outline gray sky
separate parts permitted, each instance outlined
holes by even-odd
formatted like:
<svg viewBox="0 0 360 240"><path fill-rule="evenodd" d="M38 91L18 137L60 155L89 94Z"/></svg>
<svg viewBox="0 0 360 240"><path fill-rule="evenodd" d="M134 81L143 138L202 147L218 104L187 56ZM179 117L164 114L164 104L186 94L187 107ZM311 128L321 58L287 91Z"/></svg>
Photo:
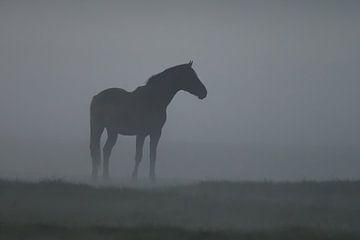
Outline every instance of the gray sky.
<svg viewBox="0 0 360 240"><path fill-rule="evenodd" d="M208 89L208 98L202 101L186 93L179 93L169 107L168 116L162 141L231 143L235 144L250 143L337 146L360 146L360 43L360 1L352 1L207 1L54 1L0 0L0 135L2 139L12 138L33 139L52 138L87 139L89 134L89 102L92 96L105 88L120 87L131 90L142 84L152 75L172 66L194 60L194 69Z"/></svg>

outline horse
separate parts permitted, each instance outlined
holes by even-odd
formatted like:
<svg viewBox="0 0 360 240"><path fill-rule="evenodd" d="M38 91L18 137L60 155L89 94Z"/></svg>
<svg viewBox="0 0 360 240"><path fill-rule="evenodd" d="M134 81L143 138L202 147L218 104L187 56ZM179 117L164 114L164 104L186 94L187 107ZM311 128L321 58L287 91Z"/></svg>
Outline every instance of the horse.
<svg viewBox="0 0 360 240"><path fill-rule="evenodd" d="M150 160L149 179L155 180L155 163L158 143L162 133L162 129L166 121L166 111L169 104L178 91L182 90L196 96L200 99L204 99L207 95L207 89L198 77L192 66L192 60L190 62L168 68L161 72L149 78L145 85L136 88L134 91L130 92L120 88L110 88L102 91L92 98L90 106L90 152L92 160L92 177L96 179L100 170L101 160L101 156L100 141L102 133L106 128L107 134L107 139L103 149L103 179L109 179L109 161L112 150L117 140L118 135L136 136L136 143L135 164L132 174L132 178L136 181L138 173L138 168L142 158L144 141L148 135L150 138Z"/></svg>

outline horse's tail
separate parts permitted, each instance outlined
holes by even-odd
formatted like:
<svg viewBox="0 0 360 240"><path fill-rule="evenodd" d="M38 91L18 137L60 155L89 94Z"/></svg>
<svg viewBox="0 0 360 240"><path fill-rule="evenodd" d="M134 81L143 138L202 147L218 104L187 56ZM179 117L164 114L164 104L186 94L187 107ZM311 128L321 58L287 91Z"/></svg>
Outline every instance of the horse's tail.
<svg viewBox="0 0 360 240"><path fill-rule="evenodd" d="M90 150L92 161L92 173L93 177L96 177L100 166L101 160L101 156L100 141L104 128L104 126L100 120L99 112L98 107L99 107L95 96L92 100L90 106Z"/></svg>

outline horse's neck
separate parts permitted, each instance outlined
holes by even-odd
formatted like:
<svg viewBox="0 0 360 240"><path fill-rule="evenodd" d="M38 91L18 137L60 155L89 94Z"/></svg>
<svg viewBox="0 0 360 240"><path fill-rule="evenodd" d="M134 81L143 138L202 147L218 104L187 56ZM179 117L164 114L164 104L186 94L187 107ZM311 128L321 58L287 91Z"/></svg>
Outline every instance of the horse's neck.
<svg viewBox="0 0 360 240"><path fill-rule="evenodd" d="M173 98L179 90L171 81L166 81L166 80L163 82L155 83L155 84L148 86L147 93L149 103L150 103L161 108L166 109L166 108L172 100Z"/></svg>

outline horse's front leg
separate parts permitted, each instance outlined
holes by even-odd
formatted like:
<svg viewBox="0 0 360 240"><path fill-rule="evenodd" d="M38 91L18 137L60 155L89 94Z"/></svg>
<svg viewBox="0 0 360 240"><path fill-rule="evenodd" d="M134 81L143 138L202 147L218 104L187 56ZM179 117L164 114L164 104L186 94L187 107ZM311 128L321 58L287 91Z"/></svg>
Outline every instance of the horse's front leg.
<svg viewBox="0 0 360 240"><path fill-rule="evenodd" d="M143 149L144 141L146 136L144 135L137 135L136 138L136 149L135 160L135 164L132 175L132 177L135 181L137 179L138 171L138 167L141 161L143 153Z"/></svg>
<svg viewBox="0 0 360 240"><path fill-rule="evenodd" d="M158 143L161 135L161 129L150 134L150 162L149 177L151 180L155 180L155 166L157 150Z"/></svg>

